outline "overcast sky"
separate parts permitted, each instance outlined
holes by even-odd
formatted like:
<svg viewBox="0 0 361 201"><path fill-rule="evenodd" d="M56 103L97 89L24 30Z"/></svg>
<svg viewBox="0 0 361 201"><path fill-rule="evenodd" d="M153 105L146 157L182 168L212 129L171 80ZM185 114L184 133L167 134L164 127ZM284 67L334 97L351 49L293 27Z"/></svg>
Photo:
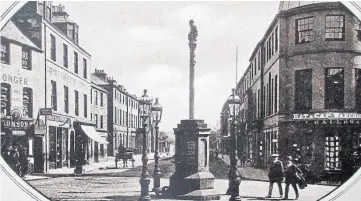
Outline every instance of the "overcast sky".
<svg viewBox="0 0 361 201"><path fill-rule="evenodd" d="M53 2L63 4L71 19L79 25L79 37L80 45L86 49L92 56L92 73L95 68L102 69L111 77L117 80L118 84L124 85L128 92L141 96L144 88L148 89L148 95L159 98L160 103L163 107L163 117L160 129L166 131L172 131L182 119L188 119L189 69L189 57L188 38L189 28L188 21L193 17L198 30L198 45L196 50L195 83L195 118L204 119L210 128L214 128L217 124L223 103L231 92L231 88L235 86L236 80L235 68L236 64L236 46L239 45L238 78L240 78L249 63L249 58L256 45L260 41L275 15L277 14L279 2L247 2L243 1L233 2L118 2ZM1 2L1 9L2 13L12 2Z"/></svg>

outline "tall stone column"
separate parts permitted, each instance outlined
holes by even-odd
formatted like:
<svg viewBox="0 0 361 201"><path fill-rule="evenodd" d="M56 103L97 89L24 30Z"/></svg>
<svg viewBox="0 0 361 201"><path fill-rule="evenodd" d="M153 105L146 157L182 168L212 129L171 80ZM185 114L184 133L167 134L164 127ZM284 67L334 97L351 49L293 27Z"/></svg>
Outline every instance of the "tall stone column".
<svg viewBox="0 0 361 201"><path fill-rule="evenodd" d="M193 20L190 20L189 24L191 29L188 35L190 52L190 74L189 119L180 121L182 122L174 129L175 137L175 157L174 155L175 170L174 174L170 177L170 184L166 195L174 198L186 200L220 200L220 195L214 188L214 176L209 171L209 138L210 130L204 122L204 120L194 119L194 76L195 56L194 52L197 46L196 41L198 34L198 32Z"/></svg>
<svg viewBox="0 0 361 201"><path fill-rule="evenodd" d="M189 44L190 54L190 61L189 59L190 64L190 68L189 79L190 79L189 84L189 119L194 119L194 74L194 68L196 63L195 58L195 50L197 46L197 42L196 44L198 33L197 28L194 24L194 20L190 20L189 24L191 29L189 34L188 35Z"/></svg>

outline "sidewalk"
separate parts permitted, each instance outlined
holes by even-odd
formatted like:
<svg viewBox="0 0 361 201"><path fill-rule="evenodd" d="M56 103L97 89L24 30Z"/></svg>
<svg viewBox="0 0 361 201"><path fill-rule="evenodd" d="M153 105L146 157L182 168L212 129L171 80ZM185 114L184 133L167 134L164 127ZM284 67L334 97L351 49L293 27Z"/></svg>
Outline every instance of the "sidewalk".
<svg viewBox="0 0 361 201"><path fill-rule="evenodd" d="M25 181L44 179L50 178L53 177L60 177L75 176L74 171L75 167L71 168L67 168L53 169L46 173L35 173L32 175L26 175L24 178ZM115 157L113 156L108 156L105 160L97 163L93 163L88 165L84 165L83 167L84 171L83 173L89 173L97 170L106 169L115 169ZM142 165L142 155L134 155L134 167L136 167ZM150 153L149 155L148 153L148 164L154 162L154 153ZM174 156L171 152L168 157L165 153L160 153L160 159L162 159ZM116 169L123 169L123 163L122 161L118 161L118 168ZM128 169L133 167L132 166L132 162L128 160Z"/></svg>
<svg viewBox="0 0 361 201"><path fill-rule="evenodd" d="M257 181L269 181L268 176L268 171L264 169L258 169L253 167L247 166L247 164L246 163L244 167L241 167L240 161L238 159L237 167L238 165L238 170L240 174L241 177L245 179ZM224 154L223 159L221 153L220 155L219 153L218 158L224 162L229 166L230 164L229 156Z"/></svg>

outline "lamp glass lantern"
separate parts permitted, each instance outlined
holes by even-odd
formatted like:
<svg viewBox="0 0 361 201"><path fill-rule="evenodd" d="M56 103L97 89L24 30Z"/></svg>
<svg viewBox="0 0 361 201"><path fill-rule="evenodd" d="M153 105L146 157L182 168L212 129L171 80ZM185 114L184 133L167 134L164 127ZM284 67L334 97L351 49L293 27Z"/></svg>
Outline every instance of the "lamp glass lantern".
<svg viewBox="0 0 361 201"><path fill-rule="evenodd" d="M152 106L151 111L152 113L152 117L153 121L157 124L161 122L162 114L162 107L159 103L158 97L157 99L156 97L156 101Z"/></svg>
<svg viewBox="0 0 361 201"><path fill-rule="evenodd" d="M239 116L240 110L240 106L241 104L239 96L235 93L235 89L232 89L232 93L227 102L228 102L229 116L230 114L231 119L235 120L235 118Z"/></svg>
<svg viewBox="0 0 361 201"><path fill-rule="evenodd" d="M140 116L142 117L143 121L144 124L149 115L151 108L151 106L152 102L150 98L147 94L147 88L146 90L145 88L144 93L140 98L139 100Z"/></svg>

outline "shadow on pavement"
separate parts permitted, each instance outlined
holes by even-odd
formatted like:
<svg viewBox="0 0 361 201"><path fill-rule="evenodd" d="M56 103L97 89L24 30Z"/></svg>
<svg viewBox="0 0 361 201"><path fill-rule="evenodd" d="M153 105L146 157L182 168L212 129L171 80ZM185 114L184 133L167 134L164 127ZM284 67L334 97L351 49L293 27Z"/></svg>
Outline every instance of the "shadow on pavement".
<svg viewBox="0 0 361 201"><path fill-rule="evenodd" d="M138 200L140 196L135 196L131 195L133 196L125 195L121 195L117 196L107 196L103 198L108 199L116 201L136 201ZM154 195L150 195L151 199L151 200L155 200L158 198Z"/></svg>

